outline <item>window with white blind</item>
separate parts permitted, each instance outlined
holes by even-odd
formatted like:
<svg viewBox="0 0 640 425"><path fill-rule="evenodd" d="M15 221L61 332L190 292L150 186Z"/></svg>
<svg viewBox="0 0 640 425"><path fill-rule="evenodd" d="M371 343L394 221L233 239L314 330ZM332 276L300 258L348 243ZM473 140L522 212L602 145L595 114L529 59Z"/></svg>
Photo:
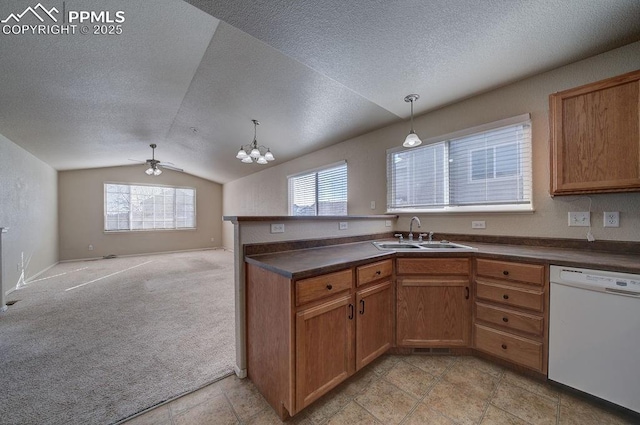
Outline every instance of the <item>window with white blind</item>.
<svg viewBox="0 0 640 425"><path fill-rule="evenodd" d="M342 162L325 167L290 176L288 176L289 192L289 214L293 216L318 216L347 215L347 162Z"/></svg>
<svg viewBox="0 0 640 425"><path fill-rule="evenodd" d="M427 141L420 147L408 149L400 148L387 151L387 211L393 212L531 211L532 174L531 169L531 124L528 114L476 127Z"/></svg>
<svg viewBox="0 0 640 425"><path fill-rule="evenodd" d="M192 188L120 184L104 183L104 231L124 231L182 229L194 229L196 225L196 190Z"/></svg>

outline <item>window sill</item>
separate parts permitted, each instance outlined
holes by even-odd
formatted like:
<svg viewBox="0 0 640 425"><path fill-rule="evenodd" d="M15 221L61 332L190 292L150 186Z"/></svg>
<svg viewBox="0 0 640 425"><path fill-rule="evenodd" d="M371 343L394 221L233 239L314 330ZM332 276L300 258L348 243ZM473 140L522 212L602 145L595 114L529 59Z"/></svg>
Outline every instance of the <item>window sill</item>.
<svg viewBox="0 0 640 425"><path fill-rule="evenodd" d="M481 213L534 213L535 210L532 205L511 205L497 206L493 205L491 206L479 206L457 207L430 208L420 209L394 209L386 211L389 214L458 214Z"/></svg>

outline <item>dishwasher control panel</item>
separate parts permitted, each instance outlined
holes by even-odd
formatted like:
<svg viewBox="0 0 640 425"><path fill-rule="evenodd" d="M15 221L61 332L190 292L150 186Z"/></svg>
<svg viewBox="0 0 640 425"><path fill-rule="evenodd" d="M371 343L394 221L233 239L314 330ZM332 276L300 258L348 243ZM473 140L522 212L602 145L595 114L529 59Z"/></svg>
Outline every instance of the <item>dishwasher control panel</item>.
<svg viewBox="0 0 640 425"><path fill-rule="evenodd" d="M557 266L551 266L550 281L553 282L598 291L620 292L622 294L640 296L640 275L578 268Z"/></svg>

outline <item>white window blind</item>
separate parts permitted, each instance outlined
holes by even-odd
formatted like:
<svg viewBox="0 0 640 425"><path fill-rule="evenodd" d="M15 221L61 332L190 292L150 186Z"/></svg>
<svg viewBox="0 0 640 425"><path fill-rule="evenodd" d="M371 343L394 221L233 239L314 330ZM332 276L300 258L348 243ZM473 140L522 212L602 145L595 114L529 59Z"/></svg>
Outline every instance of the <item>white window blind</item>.
<svg viewBox="0 0 640 425"><path fill-rule="evenodd" d="M167 229L186 229L195 228L196 223L195 202L196 190L191 188L104 183L104 231L121 231Z"/></svg>
<svg viewBox="0 0 640 425"><path fill-rule="evenodd" d="M531 210L531 191L532 183L531 160L531 125L528 114L470 129L430 141L417 148L387 151L387 195L389 212L434 211L488 211Z"/></svg>
<svg viewBox="0 0 640 425"><path fill-rule="evenodd" d="M291 216L316 216L347 215L347 165L345 161L322 168L309 171L288 177L289 187L289 210Z"/></svg>

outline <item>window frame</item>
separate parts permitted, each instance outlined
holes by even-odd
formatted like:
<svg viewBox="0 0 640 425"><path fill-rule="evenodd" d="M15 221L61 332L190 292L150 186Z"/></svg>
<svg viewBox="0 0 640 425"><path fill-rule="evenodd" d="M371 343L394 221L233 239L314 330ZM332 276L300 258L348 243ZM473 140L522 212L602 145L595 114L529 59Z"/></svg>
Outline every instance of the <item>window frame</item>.
<svg viewBox="0 0 640 425"><path fill-rule="evenodd" d="M386 214L414 214L418 213L431 214L447 214L480 212L485 213L502 213L506 212L523 213L534 213L533 180L533 139L530 113L524 114L469 128L424 140L422 146L415 148L395 147L386 150L387 191ZM528 182L525 178L523 191L529 194L528 202L515 203L488 203L480 205L450 205L450 171L449 163L445 159L443 167L445 178L443 184L445 205L414 208L392 207L391 197L394 192L390 186L394 181L392 159L394 154L433 145L443 144L446 158L450 160L449 147L449 141L464 138L475 134L497 130L504 127L514 126L526 123L529 127L529 157L518 161L516 176L521 172L521 163L524 168L528 167L529 171ZM489 180L493 182L513 177L506 176ZM473 180L474 184L488 180ZM471 179L471 166L467 177ZM516 142L505 142L504 145Z"/></svg>
<svg viewBox="0 0 640 425"><path fill-rule="evenodd" d="M304 217L305 215L294 215L293 212L294 203L293 186L295 178L316 174L315 201L315 215L306 215L308 217L332 217L348 215L348 167L346 159L334 163L293 174L287 176L288 200L288 215L294 217ZM319 214L319 209L320 205L318 188L319 184L317 178L317 174L326 171L345 166L345 181L346 193L345 208L346 210L344 214L335 215Z"/></svg>
<svg viewBox="0 0 640 425"><path fill-rule="evenodd" d="M193 231L197 230L197 190L195 187L140 183L105 181L103 184L103 233L115 233L148 232L183 231ZM174 189L173 216L174 227L170 228L126 229L121 229L107 230L107 185L123 185L131 187L136 186L141 187L160 188L167 189ZM179 189L193 190L193 227L176 227L177 217L177 198L175 192ZM132 217L131 199L129 199L129 227L131 227Z"/></svg>

